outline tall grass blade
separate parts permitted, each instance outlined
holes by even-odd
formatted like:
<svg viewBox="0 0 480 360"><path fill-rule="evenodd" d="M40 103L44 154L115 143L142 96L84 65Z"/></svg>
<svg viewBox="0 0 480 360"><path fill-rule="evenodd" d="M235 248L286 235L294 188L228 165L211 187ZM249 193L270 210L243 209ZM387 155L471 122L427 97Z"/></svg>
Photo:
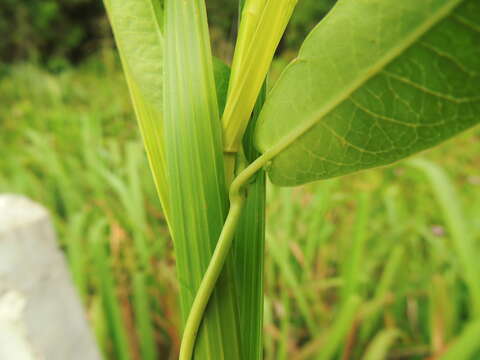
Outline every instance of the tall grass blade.
<svg viewBox="0 0 480 360"><path fill-rule="evenodd" d="M163 72L164 38L161 26L161 21L163 12L159 2L150 0L131 0L127 1L111 0L104 0L121 58L133 105L142 135L151 169L167 222L169 222L170 207L168 197L169 192L166 175L166 164L164 148L163 121Z"/></svg>
<svg viewBox="0 0 480 360"><path fill-rule="evenodd" d="M431 184L435 196L442 210L444 218L452 239L452 244L458 256L462 269L462 274L469 289L471 300L471 308L472 314L478 318L480 315L480 283L478 279L479 270L476 247L468 227L458 193L445 171L431 162L421 159L409 160L408 164L422 172L427 178Z"/></svg>
<svg viewBox="0 0 480 360"><path fill-rule="evenodd" d="M440 359L441 360L464 360L477 359L479 355L480 349L479 335L480 333L480 321L477 320L467 326L463 332Z"/></svg>
<svg viewBox="0 0 480 360"><path fill-rule="evenodd" d="M388 358L388 352L390 348L398 339L401 335L401 332L397 329L386 329L379 333L369 345L363 358L365 360L383 360Z"/></svg>
<svg viewBox="0 0 480 360"><path fill-rule="evenodd" d="M260 171L248 188L246 201L242 216L239 222L236 235L234 240L232 252L235 260L235 274L236 293L240 295L238 300L240 327L242 338L243 355L245 359L258 360L263 359L263 323L264 289L263 283L264 267L265 229L266 177L264 172ZM244 141L244 149L247 162L252 163L259 155L253 144L253 133L258 115L264 100L265 88L261 94L254 111L253 118L247 130Z"/></svg>
<svg viewBox="0 0 480 360"><path fill-rule="evenodd" d="M345 338L349 330L352 326L359 306L362 300L357 296L353 296L349 299L348 299L336 317L335 323L332 326L328 333L327 340L323 347L321 348L317 357L315 358L318 360L326 360L334 358L335 355L339 349L342 342Z"/></svg>
<svg viewBox="0 0 480 360"><path fill-rule="evenodd" d="M430 292L430 309L429 313L430 333L430 337L431 349L433 354L441 354L445 348L445 344L449 341L453 332L457 327L456 321L460 315L456 303L456 296L452 296L455 292L451 285L451 281L447 277L440 275L436 275L432 280Z"/></svg>
<svg viewBox="0 0 480 360"><path fill-rule="evenodd" d="M140 344L140 352L143 360L154 360L158 359L158 355L156 346L155 331L152 320L153 314L150 309L151 307L148 288L146 283L147 279L146 275L142 273L136 273L133 277L133 301L138 337Z"/></svg>
<svg viewBox="0 0 480 360"><path fill-rule="evenodd" d="M183 320L186 320L198 288L209 263L226 216L227 203L220 124L205 6L202 0L183 1L166 0L165 50L168 55L165 60L165 144L172 215L170 219L175 248L180 289L180 301ZM232 261L230 258L209 302L197 338L194 358L198 360L217 359L242 360L238 322L238 312L231 271Z"/></svg>
<svg viewBox="0 0 480 360"><path fill-rule="evenodd" d="M305 269L312 270L318 255L318 251L324 243L330 234L329 223L325 221L327 211L331 205L333 190L337 183L336 179L335 180L325 181L318 185L314 197L311 214L311 218L308 222L308 232L304 251L305 255ZM305 271L302 275L302 280L311 280L312 276L312 271Z"/></svg>
<svg viewBox="0 0 480 360"><path fill-rule="evenodd" d="M102 238L106 228L106 222L102 219L96 223L89 234L94 261L95 273L98 274L99 288L105 315L106 315L109 332L112 336L114 351L117 359L122 360L127 360L131 359L131 353L129 347L128 336L123 324L120 306L116 294L116 290L115 281L112 275L112 271L109 256L104 242Z"/></svg>
<svg viewBox="0 0 480 360"><path fill-rule="evenodd" d="M403 245L397 245L393 250L386 262L385 267L378 284L375 289L375 292L371 303L381 303L391 289L404 258L405 251ZM362 341L366 341L371 335L379 321L381 314L381 310L379 309L375 311L365 320L360 333Z"/></svg>
<svg viewBox="0 0 480 360"><path fill-rule="evenodd" d="M370 197L368 193L362 192L359 197L358 202L357 216L354 227L353 242L348 252L348 257L345 266L343 270L344 284L342 288L342 292L341 297L344 302L354 295L358 294L358 290L362 268L361 263L363 259L363 255L365 248L367 237L367 232L370 209Z"/></svg>
<svg viewBox="0 0 480 360"><path fill-rule="evenodd" d="M102 302L102 300L99 295L97 295L92 297L91 302L89 309L89 315L91 319L96 340L105 359L110 353L110 346L109 342L111 338L109 331L106 314Z"/></svg>
<svg viewBox="0 0 480 360"><path fill-rule="evenodd" d="M87 259L86 244L81 244L84 238L83 234L86 228L87 214L86 212L78 213L73 216L69 225L68 223L67 236L68 240L66 244L67 246L66 250L73 279L77 290L83 301L86 301L88 294L88 290L87 267L88 269Z"/></svg>
<svg viewBox="0 0 480 360"><path fill-rule="evenodd" d="M284 282L291 292L296 301L300 311L306 323L308 330L313 334L318 333L319 329L318 325L315 322L315 317L310 304L304 290L301 285L289 260L275 242L273 236L267 236L267 242L270 254L277 265Z"/></svg>
<svg viewBox="0 0 480 360"><path fill-rule="evenodd" d="M228 99L222 121L224 128L224 145L226 152L234 153L238 151L257 99L268 72L275 52L298 0L246 0L243 9L237 46L234 56Z"/></svg>

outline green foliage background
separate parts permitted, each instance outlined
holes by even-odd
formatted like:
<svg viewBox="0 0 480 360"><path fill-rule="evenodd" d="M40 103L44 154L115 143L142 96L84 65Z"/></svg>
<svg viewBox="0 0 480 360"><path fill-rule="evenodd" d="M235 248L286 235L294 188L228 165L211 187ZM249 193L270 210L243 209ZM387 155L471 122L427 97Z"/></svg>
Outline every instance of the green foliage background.
<svg viewBox="0 0 480 360"><path fill-rule="evenodd" d="M106 359L176 359L180 337L180 322L174 254L151 176L119 63L100 0L1 0L0 5L0 64L0 193L9 192L24 194L46 206L52 213L60 244L66 254L75 283ZM467 237L457 235L462 228L479 252L480 244L480 133L477 127L444 145L420 156L429 163L401 162L392 166L321 182L295 189L269 188L267 200L267 228L265 270L265 305L264 344L266 360L339 359L384 359L386 353L397 359L439 359L462 336L461 349L478 348L478 320L473 321L468 311L469 298L456 249ZM316 24L334 1L301 0L274 64L271 75L272 83L289 58L294 56L306 32ZM237 10L233 0L206 0L210 10L211 31L216 52L228 59L235 30L231 23ZM146 244L152 265L152 277L143 282L136 255L138 243ZM362 302L352 305L342 300L352 286L359 290ZM433 163L439 170L429 175L428 170Z"/></svg>
<svg viewBox="0 0 480 360"><path fill-rule="evenodd" d="M40 1L24 0L1 0L0 5L0 33L3 34L0 43L0 62L12 63L21 60L34 60L55 69L69 62L76 63L94 54L104 46L113 46L110 29L106 17L102 1L96 0L44 0ZM300 45L304 36L328 10L335 0L303 0L296 11L296 15L282 45L282 50L294 49ZM237 16L237 1L217 0L208 0L207 5L213 30L221 40L225 42L233 39L235 30L235 24L232 20Z"/></svg>
<svg viewBox="0 0 480 360"><path fill-rule="evenodd" d="M102 2L94 0L44 0L40 1L22 0L3 0L0 4L0 31L3 35L0 44L0 61L7 62L12 62L20 60L35 60L53 65L57 62L72 61L77 61L94 52L100 45L108 29L104 13Z"/></svg>

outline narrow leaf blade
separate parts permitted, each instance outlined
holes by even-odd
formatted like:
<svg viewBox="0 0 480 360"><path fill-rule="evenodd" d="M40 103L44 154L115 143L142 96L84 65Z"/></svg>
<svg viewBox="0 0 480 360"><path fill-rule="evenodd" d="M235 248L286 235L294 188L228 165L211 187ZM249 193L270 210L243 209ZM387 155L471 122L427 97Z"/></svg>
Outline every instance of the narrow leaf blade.
<svg viewBox="0 0 480 360"><path fill-rule="evenodd" d="M132 101L143 139L156 186L162 205L168 223L170 210L168 195L168 187L166 175L166 163L164 150L163 129L163 63L164 53L163 34L161 30L159 20L162 15L162 9L157 3L150 0L131 0L127 1L109 0L104 0L121 58Z"/></svg>
<svg viewBox="0 0 480 360"><path fill-rule="evenodd" d="M172 215L171 221L177 264L177 273L180 285L180 300L183 320L186 320L198 288L210 261L226 215L227 204L220 122L204 0L186 1L166 0L165 50L168 55L165 60L165 144ZM216 359L241 359L237 306L231 269L232 263L230 259L211 297L197 338L194 357L199 360Z"/></svg>
<svg viewBox="0 0 480 360"><path fill-rule="evenodd" d="M265 222L266 190L266 176L264 171L260 171L248 187L245 206L237 228L232 251L234 258L236 293L240 295L238 301L240 328L242 336L242 354L245 359L260 360L263 356L263 323L264 289L263 277L264 273ZM252 162L260 155L256 150L253 143L253 135L256 121L260 110L265 98L265 89L262 89L261 95L256 105L251 123L247 129L243 144L247 161Z"/></svg>

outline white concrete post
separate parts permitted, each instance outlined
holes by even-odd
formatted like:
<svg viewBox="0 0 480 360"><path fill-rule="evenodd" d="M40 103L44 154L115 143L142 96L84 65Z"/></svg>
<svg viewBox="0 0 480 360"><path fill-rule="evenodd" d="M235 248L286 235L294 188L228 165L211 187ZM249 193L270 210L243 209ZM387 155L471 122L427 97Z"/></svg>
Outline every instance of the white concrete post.
<svg viewBox="0 0 480 360"><path fill-rule="evenodd" d="M84 311L74 288L62 254L57 246L54 231L47 211L42 207L23 197L12 195L0 195L0 360L97 360L101 358L98 349L88 326Z"/></svg>

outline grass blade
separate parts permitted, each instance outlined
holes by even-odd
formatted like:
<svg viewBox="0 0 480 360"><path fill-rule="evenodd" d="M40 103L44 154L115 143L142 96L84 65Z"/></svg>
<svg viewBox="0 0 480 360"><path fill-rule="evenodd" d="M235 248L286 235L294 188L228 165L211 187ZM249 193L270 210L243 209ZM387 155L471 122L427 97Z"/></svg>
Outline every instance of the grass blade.
<svg viewBox="0 0 480 360"><path fill-rule="evenodd" d="M480 283L478 280L479 271L476 247L465 220L464 212L456 190L448 176L440 167L428 161L421 159L409 160L408 164L422 172L427 178L431 184L436 198L442 210L445 221L451 234L452 244L458 256L463 272L462 274L469 289L471 297L472 314L478 318L480 315Z"/></svg>
<svg viewBox="0 0 480 360"><path fill-rule="evenodd" d="M364 356L363 360L383 360L387 358L389 348L393 345L396 340L400 337L401 333L398 329L386 329L379 333L374 339L368 347Z"/></svg>
<svg viewBox="0 0 480 360"><path fill-rule="evenodd" d="M344 301L348 300L351 296L358 294L359 280L362 269L361 263L363 259L363 255L367 238L368 221L370 213L370 197L368 193L362 192L360 196L359 196L357 216L354 227L353 243L348 253L349 255L344 270L344 285L342 289L341 299Z"/></svg>
<svg viewBox="0 0 480 360"><path fill-rule="evenodd" d="M404 258L405 251L403 245L397 245L393 250L386 263L384 270L377 286L376 286L374 295L371 303L381 303L383 299L385 299L392 286ZM361 330L361 340L366 341L370 336L374 330L375 326L378 324L381 314L380 309L375 311L365 320Z"/></svg>
<svg viewBox="0 0 480 360"><path fill-rule="evenodd" d="M317 334L319 329L315 321L315 317L304 290L302 288L289 259L281 247L274 243L273 236L267 236L267 243L269 246L269 252L279 269L285 283L290 290L298 305L299 309L305 320L309 331L313 334Z"/></svg>
<svg viewBox="0 0 480 360"><path fill-rule="evenodd" d="M475 358L477 358L480 347L480 342L478 341L478 337L480 333L480 320L470 324L466 328L453 344L447 351L440 359L443 360L466 360L473 359L475 354L476 354Z"/></svg>
<svg viewBox="0 0 480 360"><path fill-rule="evenodd" d="M257 99L266 77L276 50L297 2L296 0L245 0L237 46L234 58L228 99L222 121L224 128L224 146L227 153L234 153L239 150L243 136L248 124Z"/></svg>
<svg viewBox="0 0 480 360"><path fill-rule="evenodd" d="M140 129L157 190L159 195L167 222L169 222L170 207L168 197L169 190L167 182L165 154L164 150L163 111L163 72L164 40L161 28L162 10L159 2L148 0L134 0L128 1L104 0L120 55L131 98ZM145 46L137 46L142 43Z"/></svg>
<svg viewBox="0 0 480 360"><path fill-rule="evenodd" d="M166 35L165 50L168 54L165 60L165 106L165 144L170 191L171 225L177 260L177 272L180 284L180 300L183 319L186 320L198 288L209 263L221 231L226 214L227 203L220 124L205 7L203 0L184 1L167 0L165 30ZM230 269L233 264L230 259L211 297L198 334L195 350L195 359L241 359L237 307L233 281Z"/></svg>
<svg viewBox="0 0 480 360"><path fill-rule="evenodd" d="M88 286L87 271L88 267L87 260L87 254L85 250L85 244L82 244L83 237L82 235L85 230L87 217L86 213L78 213L73 216L71 221L68 225L67 234L68 241L66 250L74 283L79 294L84 302L88 297Z"/></svg>
<svg viewBox="0 0 480 360"><path fill-rule="evenodd" d="M116 357L120 360L127 360L131 359L128 338L123 323L120 306L116 294L115 282L112 273L108 253L102 238L106 228L106 223L102 220L95 224L91 231L90 238L95 267L99 280L99 291L103 303L104 311L106 316L110 335L111 333Z"/></svg>
<svg viewBox="0 0 480 360"><path fill-rule="evenodd" d="M353 296L347 300L342 308L339 312L334 323L328 333L327 340L324 347L322 347L316 359L319 360L325 360L332 359L335 355L353 323L359 306L362 300L357 296Z"/></svg>
<svg viewBox="0 0 480 360"><path fill-rule="evenodd" d="M158 357L156 346L155 331L153 326L150 300L146 282L147 282L147 276L142 273L136 273L133 277L133 300L138 336L140 344L140 351L142 356L142 360L156 360Z"/></svg>
<svg viewBox="0 0 480 360"><path fill-rule="evenodd" d="M263 351L263 323L264 289L263 283L264 267L265 225L266 185L266 179L265 172L260 171L248 188L246 201L234 241L232 251L235 261L235 274L236 293L241 295L238 301L240 325L242 340L243 355L245 359L258 360L262 359ZM248 162L254 161L259 155L253 144L253 133L258 115L264 100L265 93L264 89L254 111L253 119L247 130L244 142L245 157Z"/></svg>

